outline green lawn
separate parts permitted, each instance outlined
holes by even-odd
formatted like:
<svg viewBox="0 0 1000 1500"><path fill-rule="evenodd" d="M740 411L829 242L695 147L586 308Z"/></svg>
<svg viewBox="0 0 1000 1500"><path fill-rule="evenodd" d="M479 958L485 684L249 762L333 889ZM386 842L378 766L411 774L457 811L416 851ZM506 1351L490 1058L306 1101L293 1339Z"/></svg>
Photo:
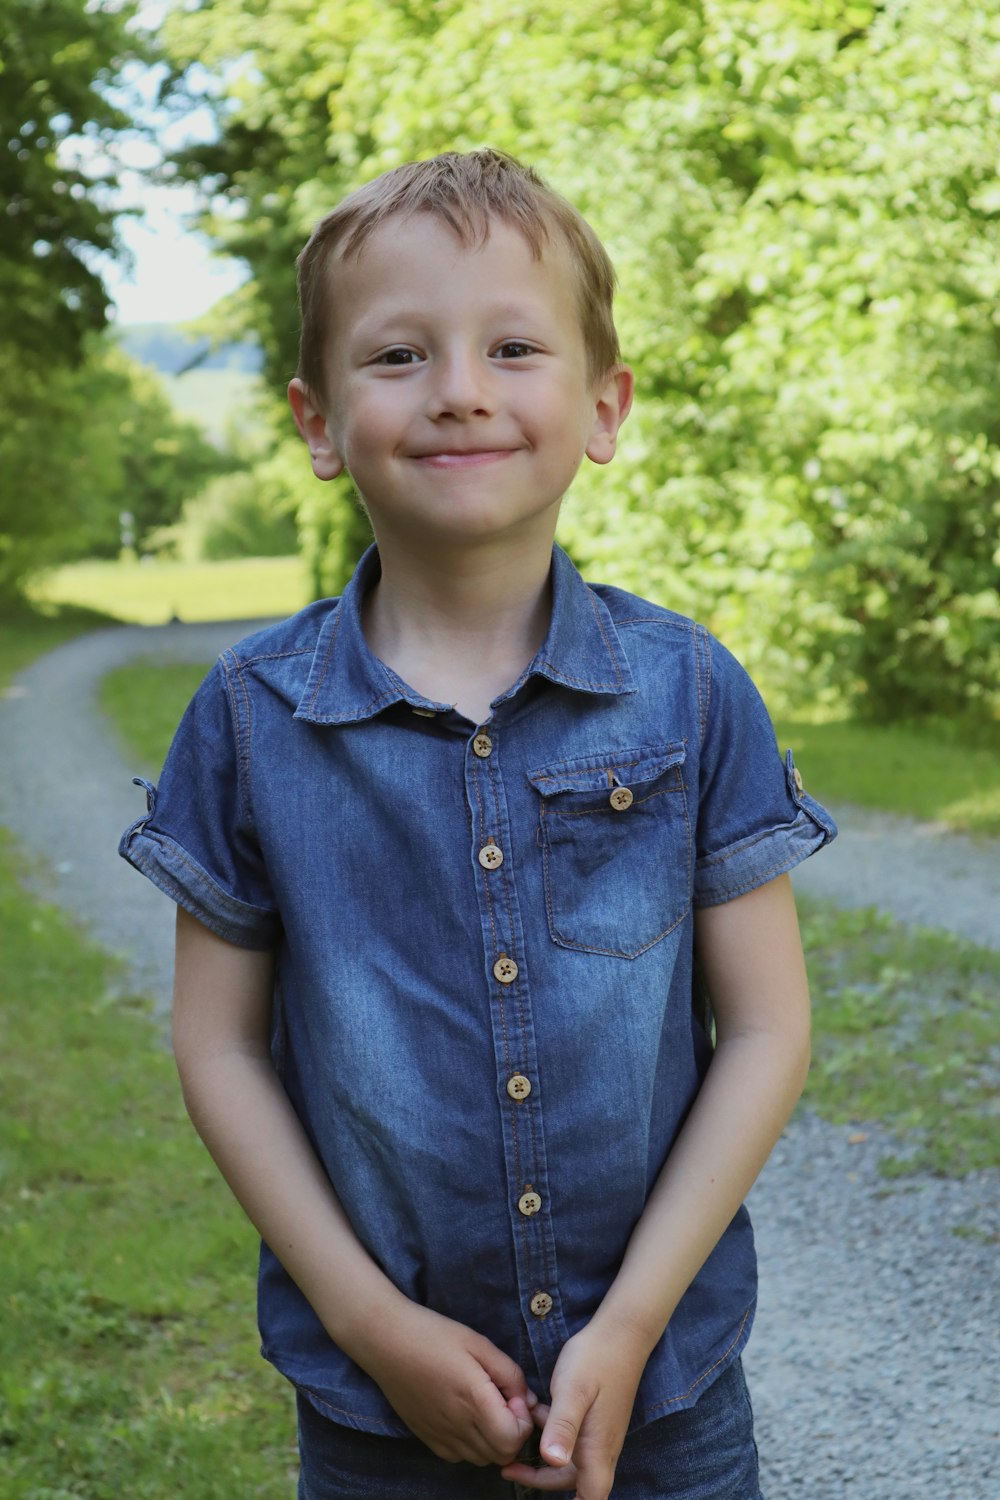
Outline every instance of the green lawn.
<svg viewBox="0 0 1000 1500"><path fill-rule="evenodd" d="M792 748L806 785L819 800L843 801L939 822L955 829L1000 837L1000 724L968 726L931 721L921 724L883 726L842 720L818 724L801 721L779 721L777 728L781 749Z"/></svg>
<svg viewBox="0 0 1000 1500"><path fill-rule="evenodd" d="M16 880L18 853L0 837L0 950L4 955L4 999L0 1028L4 1067L4 1106L0 1116L0 1425L4 1500L163 1500L167 1495L203 1500L285 1500L294 1492L294 1420L288 1387L259 1357L253 1317L255 1238L185 1119L173 1066L144 1002L117 994L119 975L110 961L54 910L27 897Z"/></svg>
<svg viewBox="0 0 1000 1500"><path fill-rule="evenodd" d="M68 605L58 606L50 605L38 612L26 610L11 617L0 617L0 695L7 687L11 679L41 653L89 630L120 623L111 617L96 610Z"/></svg>
<svg viewBox="0 0 1000 1500"><path fill-rule="evenodd" d="M36 580L31 589L32 599L39 604L76 605L98 610L119 619L142 624L161 624L175 617L186 621L260 618L291 615L310 600L308 569L300 557L234 560L229 562L194 564L167 562L86 562L55 569Z"/></svg>

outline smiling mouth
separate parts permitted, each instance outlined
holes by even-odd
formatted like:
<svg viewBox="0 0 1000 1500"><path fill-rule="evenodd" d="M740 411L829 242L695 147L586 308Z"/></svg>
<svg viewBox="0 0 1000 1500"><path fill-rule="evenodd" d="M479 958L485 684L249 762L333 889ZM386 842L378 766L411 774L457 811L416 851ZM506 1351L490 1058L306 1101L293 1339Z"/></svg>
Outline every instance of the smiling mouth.
<svg viewBox="0 0 1000 1500"><path fill-rule="evenodd" d="M479 466L496 462L509 458L517 450L509 449L502 450L444 451L427 454L415 455L415 461L425 466L446 469L454 469Z"/></svg>

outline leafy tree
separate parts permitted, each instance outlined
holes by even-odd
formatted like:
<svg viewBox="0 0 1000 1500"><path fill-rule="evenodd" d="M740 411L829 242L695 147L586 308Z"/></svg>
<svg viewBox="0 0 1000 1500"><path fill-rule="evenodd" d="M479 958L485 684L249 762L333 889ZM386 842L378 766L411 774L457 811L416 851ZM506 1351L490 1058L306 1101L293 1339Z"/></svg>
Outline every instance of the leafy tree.
<svg viewBox="0 0 1000 1500"><path fill-rule="evenodd" d="M0 600L10 607L24 578L45 564L85 556L116 556L121 548L124 512L136 547L143 551L151 532L178 519L184 502L209 480L232 467L232 460L212 447L196 426L177 418L155 375L126 357L115 343L94 338L88 342L79 365L55 364L44 373L31 365L21 367L16 380L5 353L0 355L0 389L10 375L6 419L0 430L0 470L6 477L0 492Z"/></svg>
<svg viewBox="0 0 1000 1500"><path fill-rule="evenodd" d="M294 360L292 258L317 217L349 188L398 161L489 142L530 160L585 211L610 248L622 275L620 326L640 394L614 469L583 476L565 510L562 535L581 565L707 619L789 700L827 698L879 715L957 707L988 713L1000 694L1000 612L996 589L1000 448L996 402L1000 123L1000 15L982 0L881 4L855 0L583 0L569 9L555 0L339 0L212 0L174 15L169 41L180 68L196 57L225 71L218 146L183 163L243 210L224 235L255 272L243 305L265 334L273 377L287 377ZM324 526L342 568L349 529L343 496L311 502L310 543L322 569Z"/></svg>
<svg viewBox="0 0 1000 1500"><path fill-rule="evenodd" d="M79 136L95 147L131 122L109 99L107 86L137 46L125 29L134 16L134 4L81 5L78 0L0 0L0 123L6 148L0 157L0 297L7 312L5 338L12 340L21 357L48 363L79 358L86 332L105 326L107 299L93 256L116 247L112 216L99 189L114 182L112 170L80 166L71 143Z"/></svg>
<svg viewBox="0 0 1000 1500"><path fill-rule="evenodd" d="M0 400L6 417L0 435L0 604L11 604L22 578L35 564L74 547L81 536L99 525L107 507L105 484L117 472L114 453L101 451L91 419L93 402L79 374L95 333L105 325L107 299L94 258L116 247L106 189L112 180L111 166L82 166L73 141L83 139L95 164L101 147L129 123L124 113L109 101L108 87L127 57L136 55L138 44L126 30L134 15L133 4L81 5L78 0L0 0L0 178L0 295L5 315L0 361ZM106 372L96 370L93 383L102 388Z"/></svg>

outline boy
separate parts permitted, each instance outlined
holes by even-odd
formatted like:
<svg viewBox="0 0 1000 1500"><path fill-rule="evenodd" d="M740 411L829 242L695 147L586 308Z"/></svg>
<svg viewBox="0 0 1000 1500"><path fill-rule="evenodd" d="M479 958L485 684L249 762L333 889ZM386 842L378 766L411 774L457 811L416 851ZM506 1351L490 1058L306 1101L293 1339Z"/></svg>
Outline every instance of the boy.
<svg viewBox="0 0 1000 1500"><path fill-rule="evenodd" d="M752 1322L756 1272L744 1198L799 1097L808 1062L808 996L787 870L836 833L777 752L767 714L742 669L699 626L618 590L586 586L553 540L559 504L583 457L607 464L633 395L612 322L613 269L592 230L528 169L483 150L398 168L353 194L320 224L300 259L302 355L289 400L319 479L351 474L377 538L345 592L226 652L189 707L145 817L124 835L122 852L178 902L174 1040L191 1117L263 1238L259 1303L264 1352L298 1387L302 1497L444 1500L573 1489L581 1500L669 1495L754 1500L758 1489L750 1415L738 1359ZM694 1008L695 952L715 1018L714 1053Z"/></svg>

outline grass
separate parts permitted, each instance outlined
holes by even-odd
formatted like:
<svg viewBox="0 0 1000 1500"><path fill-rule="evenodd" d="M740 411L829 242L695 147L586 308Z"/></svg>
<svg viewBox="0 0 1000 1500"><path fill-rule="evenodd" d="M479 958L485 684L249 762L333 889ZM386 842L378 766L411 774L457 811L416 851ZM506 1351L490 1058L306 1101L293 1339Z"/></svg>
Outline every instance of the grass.
<svg viewBox="0 0 1000 1500"><path fill-rule="evenodd" d="M192 665L187 663L164 664L150 659L140 659L113 670L103 678L100 689L100 703L115 729L125 756L138 770L155 775L162 766L169 745L185 707L209 669L209 664Z"/></svg>
<svg viewBox="0 0 1000 1500"><path fill-rule="evenodd" d="M793 748L807 788L820 800L843 801L942 823L953 829L1000 837L1000 726L949 724L941 721L887 726L838 720L821 724L795 719L777 723L780 745Z"/></svg>
<svg viewBox="0 0 1000 1500"><path fill-rule="evenodd" d="M0 947L4 954L5 1004L0 1022L5 1100L0 1120L0 1427L5 1500L162 1500L167 1493L207 1500L283 1500L293 1491L294 1423L287 1388L258 1356L252 1312L255 1239L183 1116L174 1070L144 1003L114 998L121 978L107 957L84 940L59 913L25 896L14 875L20 863L10 845L0 840Z"/></svg>
<svg viewBox="0 0 1000 1500"><path fill-rule="evenodd" d="M42 652L49 650L86 631L118 623L115 619L94 609L65 605L53 606L37 611L27 609L12 616L0 616L0 696L6 691L14 677Z"/></svg>
<svg viewBox="0 0 1000 1500"><path fill-rule="evenodd" d="M84 562L56 569L36 580L31 589L32 600L39 605L70 605L101 610L118 619L141 624L162 624L174 618L190 621L260 618L293 614L310 599L308 567L300 557L237 560L217 563L189 564L170 562Z"/></svg>
<svg viewBox="0 0 1000 1500"><path fill-rule="evenodd" d="M995 1000L1000 990L1000 955L941 932L909 928L871 909L842 911L799 899L814 1007L814 1057L805 1099L824 1117L840 1123L881 1122L900 1143L900 1155L881 1163L888 1176L921 1169L953 1176L1000 1165L1000 1014Z"/></svg>

